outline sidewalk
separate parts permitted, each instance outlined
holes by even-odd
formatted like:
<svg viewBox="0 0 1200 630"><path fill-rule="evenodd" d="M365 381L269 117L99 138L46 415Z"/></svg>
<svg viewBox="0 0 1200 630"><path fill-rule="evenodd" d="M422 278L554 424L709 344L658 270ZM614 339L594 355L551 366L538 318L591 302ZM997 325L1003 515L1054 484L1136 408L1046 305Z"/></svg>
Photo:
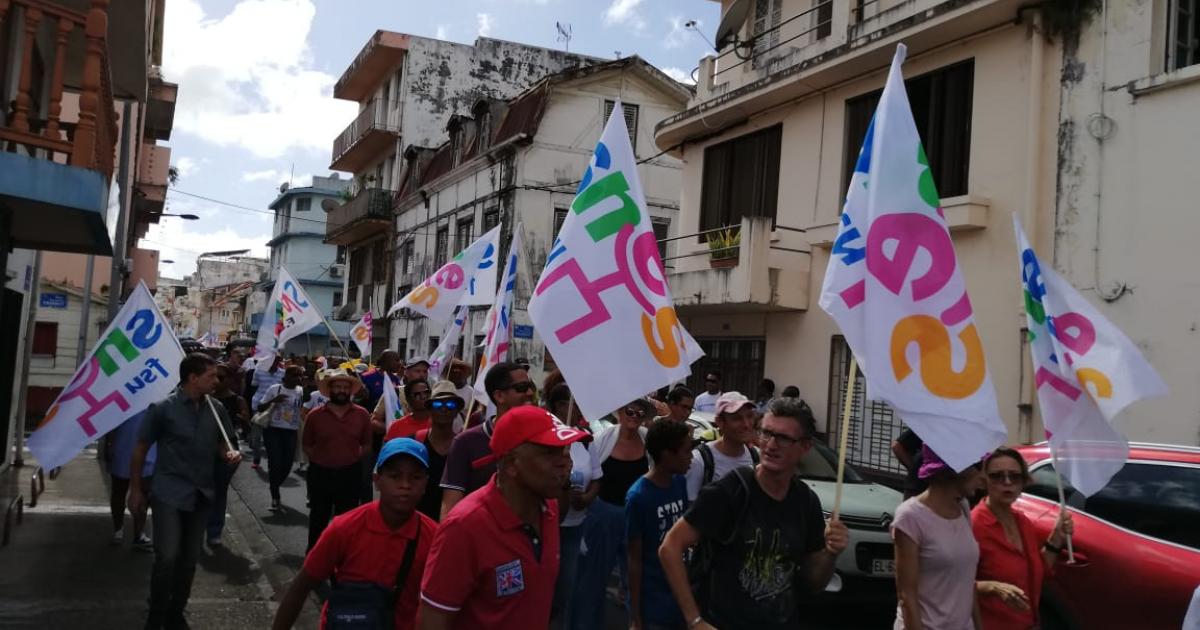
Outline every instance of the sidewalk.
<svg viewBox="0 0 1200 630"><path fill-rule="evenodd" d="M42 630L61 628L140 628L144 622L153 554L130 549L132 518L126 515L124 545L110 546L111 518L109 513L107 479L102 473L94 449L88 449L65 466L56 480L48 480L35 508L26 508L24 523L13 528L10 544L0 548L0 629L28 628ZM271 558L273 548L252 519L237 493L232 491L223 548L204 549L197 570L187 615L192 628L269 628L275 610L274 593L291 579L290 573L268 565L266 572L256 558ZM28 501L28 481L37 463L27 458L25 467L8 471L0 481L0 489L7 491L16 483ZM314 627L315 611L308 607L297 628Z"/></svg>

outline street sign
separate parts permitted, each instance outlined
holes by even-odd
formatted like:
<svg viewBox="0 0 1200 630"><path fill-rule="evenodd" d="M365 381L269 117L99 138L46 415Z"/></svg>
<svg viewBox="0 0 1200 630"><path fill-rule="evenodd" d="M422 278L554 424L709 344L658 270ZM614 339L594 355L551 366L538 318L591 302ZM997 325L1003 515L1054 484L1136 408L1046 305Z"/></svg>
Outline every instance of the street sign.
<svg viewBox="0 0 1200 630"><path fill-rule="evenodd" d="M40 293L39 306L43 308L66 309L68 302L67 294L63 293Z"/></svg>
<svg viewBox="0 0 1200 630"><path fill-rule="evenodd" d="M514 325L513 332L514 338L531 339L533 338L533 325Z"/></svg>

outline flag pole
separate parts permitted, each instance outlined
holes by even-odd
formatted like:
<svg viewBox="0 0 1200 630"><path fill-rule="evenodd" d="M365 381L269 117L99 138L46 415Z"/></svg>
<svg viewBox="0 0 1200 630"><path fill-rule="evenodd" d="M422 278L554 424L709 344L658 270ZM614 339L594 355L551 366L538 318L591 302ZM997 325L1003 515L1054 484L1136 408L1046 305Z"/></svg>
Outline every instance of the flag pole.
<svg viewBox="0 0 1200 630"><path fill-rule="evenodd" d="M839 519L843 488L843 484L850 420L855 389L856 376L858 371L856 357L851 354L847 387L839 433L838 461L834 503L831 520Z"/></svg>
<svg viewBox="0 0 1200 630"><path fill-rule="evenodd" d="M330 323L319 309L316 309L322 321L326 326L330 336L335 340L337 344L342 350L347 360L351 359L351 356L346 346L342 342L340 338L336 333Z"/></svg>
<svg viewBox="0 0 1200 630"><path fill-rule="evenodd" d="M1050 449L1053 467L1054 467L1059 499L1060 515L1067 513L1067 508L1065 500L1065 494L1064 487L1056 450L1047 439L1047 445ZM1071 534L1065 534L1068 554L1068 563L1075 564L1072 539Z"/></svg>
<svg viewBox="0 0 1200 630"><path fill-rule="evenodd" d="M210 395L204 395L207 401L211 412L229 451L233 451L235 450L221 421L218 413Z"/></svg>

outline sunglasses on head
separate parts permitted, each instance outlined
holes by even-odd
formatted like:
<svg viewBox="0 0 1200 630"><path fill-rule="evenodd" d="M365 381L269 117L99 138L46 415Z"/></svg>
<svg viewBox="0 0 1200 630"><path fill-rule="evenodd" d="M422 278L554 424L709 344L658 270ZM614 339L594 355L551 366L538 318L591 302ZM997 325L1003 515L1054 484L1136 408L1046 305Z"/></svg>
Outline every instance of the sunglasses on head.
<svg viewBox="0 0 1200 630"><path fill-rule="evenodd" d="M1021 483L1025 480L1024 475L1018 471L995 471L987 474L989 480L998 483L1012 484Z"/></svg>
<svg viewBox="0 0 1200 630"><path fill-rule="evenodd" d="M629 406L624 408L623 412L628 416L634 418L644 418L646 414L645 410L638 407Z"/></svg>
<svg viewBox="0 0 1200 630"><path fill-rule="evenodd" d="M504 389L512 390L521 393L526 393L532 391L536 391L536 385L530 381L524 381L511 384L511 385Z"/></svg>
<svg viewBox="0 0 1200 630"><path fill-rule="evenodd" d="M457 400L448 400L438 399L430 401L429 406L433 409L437 410L444 409L452 411L456 411L461 408L461 407Z"/></svg>

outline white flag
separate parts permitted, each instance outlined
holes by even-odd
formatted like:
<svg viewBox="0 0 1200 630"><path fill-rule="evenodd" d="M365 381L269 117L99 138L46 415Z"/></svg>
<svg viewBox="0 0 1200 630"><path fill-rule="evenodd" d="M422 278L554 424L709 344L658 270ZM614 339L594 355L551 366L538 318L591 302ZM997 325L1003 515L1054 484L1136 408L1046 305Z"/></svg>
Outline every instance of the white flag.
<svg viewBox="0 0 1200 630"><path fill-rule="evenodd" d="M434 382L441 379L447 365L452 361L469 312L469 307L465 303L456 309L452 321L448 324L441 337L438 346L429 358L429 366L430 380Z"/></svg>
<svg viewBox="0 0 1200 630"><path fill-rule="evenodd" d="M280 267L275 285L267 304L259 331L254 357L260 370L267 370L286 342L322 323L323 318L316 305L306 294L300 284L293 279L284 267Z"/></svg>
<svg viewBox="0 0 1200 630"><path fill-rule="evenodd" d="M492 405L484 381L488 370L493 365L506 360L512 339L512 308L516 285L518 256L521 250L522 223L516 223L503 275L504 283L496 293L496 298L486 317L484 348L474 383L477 400L487 401L490 410Z"/></svg>
<svg viewBox="0 0 1200 630"><path fill-rule="evenodd" d="M400 404L396 389L392 383L389 376L385 373L383 376L383 389L382 396L385 406L385 429L390 428L393 423L403 418L404 414L403 408Z"/></svg>
<svg viewBox="0 0 1200 630"><path fill-rule="evenodd" d="M1047 437L1058 460L1059 472L1078 490L1088 497L1102 489L1125 464L1129 451L1127 439L1110 423L1124 408L1140 399L1166 394L1166 386L1135 345L1052 268L1043 267L1026 238L1018 218L1014 213L1014 226L1020 260L1032 359L1035 371L1034 379Z"/></svg>
<svg viewBox="0 0 1200 630"><path fill-rule="evenodd" d="M150 405L167 397L180 382L179 369L184 353L168 322L162 316L144 283L140 282L118 314L28 440L28 446L40 465L47 470L61 466L71 460L89 443L101 437Z"/></svg>
<svg viewBox="0 0 1200 630"><path fill-rule="evenodd" d="M350 334L352 340L357 346L364 361L369 363L372 354L373 317L372 313L369 309L357 324L351 329Z"/></svg>
<svg viewBox="0 0 1200 630"><path fill-rule="evenodd" d="M832 249L819 304L836 322L862 368L870 398L886 401L915 432L951 467L962 471L1005 442L1008 433L1001 419L967 291L908 101L901 70L906 47L899 45L882 95L867 133L848 189L839 232Z"/></svg>
<svg viewBox="0 0 1200 630"><path fill-rule="evenodd" d="M483 266L495 267L494 259L500 226L496 226L465 249L392 306L387 313L389 317L403 307L422 314L436 323L443 324L451 318L457 305L468 296L475 273L488 271ZM490 290L480 280L477 285L484 294ZM493 259L489 264L489 251Z"/></svg>
<svg viewBox="0 0 1200 630"><path fill-rule="evenodd" d="M457 303L472 306L490 305L495 299L499 266L500 228L489 231L483 238L488 239L482 257L475 267L475 271L467 285L467 290Z"/></svg>
<svg viewBox="0 0 1200 630"><path fill-rule="evenodd" d="M608 121L529 303L529 314L538 332L561 370L585 418L599 418L635 398L689 376L691 363L703 354L678 320L655 239L620 102Z"/></svg>

